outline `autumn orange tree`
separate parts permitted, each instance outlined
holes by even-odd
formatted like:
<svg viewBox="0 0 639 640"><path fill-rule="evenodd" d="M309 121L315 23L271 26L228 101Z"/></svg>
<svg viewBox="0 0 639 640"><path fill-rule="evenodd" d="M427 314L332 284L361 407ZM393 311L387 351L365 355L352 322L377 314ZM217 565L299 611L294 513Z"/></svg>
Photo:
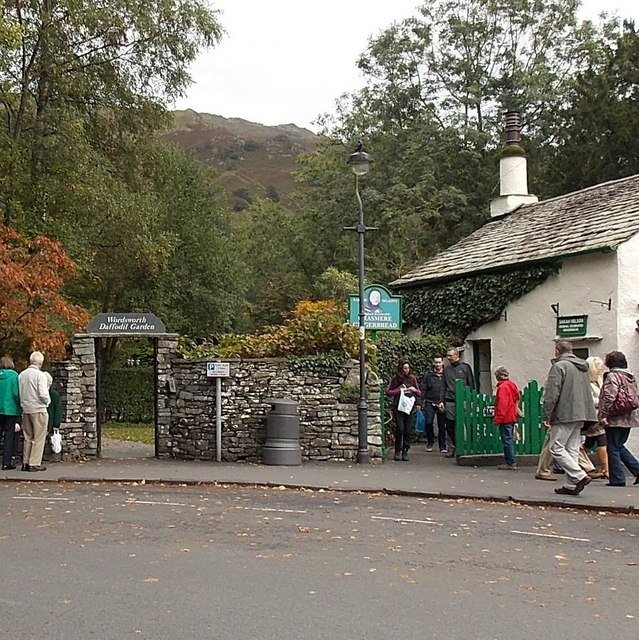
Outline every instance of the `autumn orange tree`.
<svg viewBox="0 0 639 640"><path fill-rule="evenodd" d="M0 281L2 287L0 295L0 353L10 353L17 359L33 349L41 350L49 361L63 358L70 333L84 329L90 317L85 308L67 303L61 293L61 287L76 273L76 266L63 250L61 244L43 236L37 236L32 239L0 223Z"/></svg>

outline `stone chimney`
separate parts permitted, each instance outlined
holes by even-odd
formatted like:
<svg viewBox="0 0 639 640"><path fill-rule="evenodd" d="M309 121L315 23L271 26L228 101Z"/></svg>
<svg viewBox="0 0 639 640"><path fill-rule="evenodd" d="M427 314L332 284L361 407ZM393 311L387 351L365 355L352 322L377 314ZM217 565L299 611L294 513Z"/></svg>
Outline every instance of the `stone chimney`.
<svg viewBox="0 0 639 640"><path fill-rule="evenodd" d="M539 200L536 196L528 194L527 173L527 162L524 150L520 145L521 141L521 121L519 112L509 110L505 115L506 143L501 152L500 165L500 196L492 200L490 204L491 217L497 217L512 211L520 205L534 203Z"/></svg>

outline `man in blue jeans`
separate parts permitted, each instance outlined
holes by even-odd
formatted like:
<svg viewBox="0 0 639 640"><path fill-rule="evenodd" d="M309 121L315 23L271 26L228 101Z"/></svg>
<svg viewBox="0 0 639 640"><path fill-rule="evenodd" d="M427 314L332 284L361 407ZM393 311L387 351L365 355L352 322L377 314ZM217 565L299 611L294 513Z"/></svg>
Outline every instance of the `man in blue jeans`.
<svg viewBox="0 0 639 640"><path fill-rule="evenodd" d="M421 382L421 387L423 402L423 410L425 418L425 430L427 442L426 449L429 452L433 450L435 436L434 431L434 423L437 422L437 434L440 453L447 453L446 442L446 433L444 407L444 399L443 357L435 357L433 361L432 368L425 373Z"/></svg>
<svg viewBox="0 0 639 640"><path fill-rule="evenodd" d="M510 379L508 370L501 365L495 371L495 376L497 381L495 397L494 423L499 429L504 451L505 463L498 467L503 470L518 470L515 455L515 424L519 415L520 390L516 384Z"/></svg>

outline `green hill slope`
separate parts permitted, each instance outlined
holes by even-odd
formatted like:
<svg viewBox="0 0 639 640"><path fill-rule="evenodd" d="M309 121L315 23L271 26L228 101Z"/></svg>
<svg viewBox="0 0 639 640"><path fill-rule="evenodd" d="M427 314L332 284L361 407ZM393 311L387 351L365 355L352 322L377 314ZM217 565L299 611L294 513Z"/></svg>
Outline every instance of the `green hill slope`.
<svg viewBox="0 0 639 640"><path fill-rule="evenodd" d="M292 124L271 127L236 118L229 119L214 115L198 113L192 110L174 112L174 126L165 136L182 148L194 152L201 162L220 171L219 182L232 193L244 190L251 197L286 197L294 188L294 173L298 168L296 157L302 153L312 153L316 148L318 137L312 132Z"/></svg>

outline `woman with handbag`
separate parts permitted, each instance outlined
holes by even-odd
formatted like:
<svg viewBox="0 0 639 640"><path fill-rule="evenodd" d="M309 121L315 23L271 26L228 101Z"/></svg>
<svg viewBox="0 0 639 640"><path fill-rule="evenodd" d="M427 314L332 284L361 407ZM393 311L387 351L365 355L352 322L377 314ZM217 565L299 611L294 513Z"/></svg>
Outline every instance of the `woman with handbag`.
<svg viewBox="0 0 639 640"><path fill-rule="evenodd" d="M581 432L584 439L583 445L580 449L580 465L588 474L592 479L603 478L608 478L608 467L607 444L604 426L601 423L597 422ZM591 391L595 408L598 409L603 377L604 363L602 359L596 356L591 356L586 359L589 369L589 375ZM581 465L583 450L583 456L589 461L588 454L596 444L596 454L600 467L600 471L588 470Z"/></svg>
<svg viewBox="0 0 639 640"><path fill-rule="evenodd" d="M605 364L610 370L605 374L599 400L598 415L599 421L605 428L607 445L609 481L606 486L622 487L626 485L626 479L622 464L626 466L635 478L634 485L639 484L639 460L625 447L630 428L639 427L639 393L635 376L629 371L625 355L619 351L613 351L606 355Z"/></svg>
<svg viewBox="0 0 639 640"><path fill-rule="evenodd" d="M398 364L395 374L387 386L386 392L393 400L393 406L392 410L395 423L395 450L394 461L409 461L408 454L415 413L417 409L415 398L422 395L416 378L412 373L410 363L402 359Z"/></svg>

